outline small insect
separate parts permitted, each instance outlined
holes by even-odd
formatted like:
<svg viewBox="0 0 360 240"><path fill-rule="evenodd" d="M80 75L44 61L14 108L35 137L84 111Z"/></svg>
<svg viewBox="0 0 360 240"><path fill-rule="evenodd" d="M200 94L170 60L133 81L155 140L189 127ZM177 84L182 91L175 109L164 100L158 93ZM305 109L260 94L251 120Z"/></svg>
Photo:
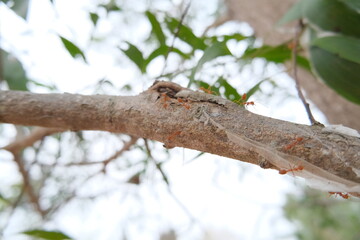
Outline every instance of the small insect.
<svg viewBox="0 0 360 240"><path fill-rule="evenodd" d="M252 105L254 105L256 104L252 101L248 102L241 103L246 106Z"/></svg>
<svg viewBox="0 0 360 240"><path fill-rule="evenodd" d="M252 101L246 102L247 98L247 94L245 92L241 97L241 98L235 101L234 102L240 105L248 106L252 105L253 106L255 105L254 101Z"/></svg>
<svg viewBox="0 0 360 240"><path fill-rule="evenodd" d="M161 93L161 94L163 101L163 107L166 108L168 107L168 103L166 102L170 99L169 98L166 93Z"/></svg>
<svg viewBox="0 0 360 240"><path fill-rule="evenodd" d="M289 43L288 42L287 46L290 50L291 48L291 50L295 48L295 44L296 45L294 41L293 41Z"/></svg>
<svg viewBox="0 0 360 240"><path fill-rule="evenodd" d="M188 102L190 101L186 100L185 100L181 98L177 98L177 100L184 108L189 109L190 109L190 104Z"/></svg>
<svg viewBox="0 0 360 240"><path fill-rule="evenodd" d="M345 199L349 199L350 196L346 193L338 192L329 192L330 195L334 195L337 196L338 195Z"/></svg>
<svg viewBox="0 0 360 240"><path fill-rule="evenodd" d="M247 97L247 95L248 94L244 93L241 98L242 101L245 101Z"/></svg>
<svg viewBox="0 0 360 240"><path fill-rule="evenodd" d="M172 141L176 136L180 135L182 131L177 131L173 133L169 136L167 138L168 141Z"/></svg>
<svg viewBox="0 0 360 240"><path fill-rule="evenodd" d="M201 90L206 93L210 94L214 94L214 91L212 91L210 86L209 85L207 89L203 87L200 87L199 90Z"/></svg>
<svg viewBox="0 0 360 240"><path fill-rule="evenodd" d="M295 141L292 142L284 147L285 150L288 150L292 148L296 145L302 141L303 141L303 138L301 137L297 137Z"/></svg>
<svg viewBox="0 0 360 240"><path fill-rule="evenodd" d="M281 169L279 170L279 174L283 174L282 175L289 173L287 172L291 172L300 171L304 169L304 167L300 165L299 167L298 165L298 167L286 170L287 169Z"/></svg>

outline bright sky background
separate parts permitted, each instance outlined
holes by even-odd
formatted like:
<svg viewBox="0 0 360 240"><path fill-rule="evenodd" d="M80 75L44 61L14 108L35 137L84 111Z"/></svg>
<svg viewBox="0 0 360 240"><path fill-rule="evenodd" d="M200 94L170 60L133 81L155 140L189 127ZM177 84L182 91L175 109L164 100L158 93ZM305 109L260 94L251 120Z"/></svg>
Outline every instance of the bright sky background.
<svg viewBox="0 0 360 240"><path fill-rule="evenodd" d="M60 230L76 239L98 239L102 240L121 239L121 231L125 228L128 239L158 239L158 234L175 228L180 239L268 239L291 239L292 226L284 219L281 208L285 201L285 193L297 193L296 187L302 185L302 180L280 175L276 171L259 169L259 167L212 155L205 154L194 161L185 163L199 153L194 151L176 148L171 151L171 158L165 166L171 185L171 190L176 199L170 194L156 171L150 169L149 178L143 185L137 186L126 184L119 185L118 181L106 180L101 175L88 186L93 192L103 192L119 189L104 195L94 202L73 201L56 215L53 221L44 226L48 229ZM47 0L32 1L28 22L14 15L4 4L0 2L0 28L1 46L18 57L26 67L30 77L46 84L55 84L60 92L93 94L93 87L100 78L109 78L118 86L137 80L133 93L136 94L146 89L151 84L144 80L133 65L117 50L112 48L114 41L125 40L140 44L150 31L150 24L144 24L144 19L138 18L146 8L144 3L134 6L132 1L123 8L132 8L139 12L139 16L127 16L135 22L124 23L119 16L113 15L106 20L101 20L95 30L87 15L90 9L94 11L92 1L72 1L68 0L56 1L56 12ZM290 98L284 103L276 99L270 101L255 99L258 105L249 110L265 115L290 121L307 124L308 120L299 99ZM8 230L4 235L4 240L25 239L16 233L27 229L33 219L26 219L25 214L19 211L10 223ZM202 9L197 17L201 23L195 30L200 32L214 20L207 15L216 9L216 0L206 1L192 1L193 9ZM82 48L87 49L88 66L79 59L74 60L64 49L56 33L75 41ZM18 176L8 174L16 171L9 154L0 150L0 180L3 185L17 181ZM109 141L111 146L99 142L93 157L101 159L106 155L111 155L116 147L116 141ZM279 85L296 95L293 82L284 74L278 74ZM109 41L109 47L104 47L104 43L89 43L88 36L96 30L97 36L113 36L103 41ZM0 138L0 145L4 146L15 133L10 126L4 132L5 138ZM245 31L249 31L248 26L230 23L217 31L228 31L235 26L241 26ZM167 1L154 1L154 8L169 9ZM189 226L189 216L177 200L186 207L196 221ZM268 72L268 77L278 73L279 69L275 67ZM118 90L106 88L106 94L119 94ZM155 77L160 72L155 65L150 71ZM108 174L112 179L121 179L121 176L113 175L110 167ZM44 88L33 87L33 92L46 92ZM165 155L155 152L155 158L163 160ZM136 151L127 153L128 157L136 157ZM322 116L315 110L316 117L322 121ZM254 77L245 72L243 77ZM202 231L207 232L207 236L202 235ZM297 109L296 113L289 109ZM162 145L155 145L160 149ZM89 133L89 138L94 137Z"/></svg>

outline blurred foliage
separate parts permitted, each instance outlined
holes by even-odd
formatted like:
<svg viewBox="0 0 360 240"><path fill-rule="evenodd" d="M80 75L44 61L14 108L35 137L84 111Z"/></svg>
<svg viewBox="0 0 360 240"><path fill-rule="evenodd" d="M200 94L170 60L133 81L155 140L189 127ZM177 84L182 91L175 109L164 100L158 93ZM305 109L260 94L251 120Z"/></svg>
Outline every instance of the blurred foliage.
<svg viewBox="0 0 360 240"><path fill-rule="evenodd" d="M84 53L78 46L71 41L65 38L66 37L59 36L64 46L69 53L73 58L75 58L79 56L86 62L87 61Z"/></svg>
<svg viewBox="0 0 360 240"><path fill-rule="evenodd" d="M302 19L306 20L306 32L311 36L306 47L310 52L310 60L313 70L325 83L339 94L351 101L360 105L360 80L359 76L360 70L360 64L359 60L360 52L360 22L359 1L355 0L344 1L342 0L334 0L330 1L324 0L301 0L294 5L278 23L283 24L295 20Z"/></svg>
<svg viewBox="0 0 360 240"><path fill-rule="evenodd" d="M1 69L3 70L2 76L7 84L10 90L17 90L28 91L27 85L30 80L27 78L26 73L21 63L16 58L5 51L4 52L1 48L0 51L0 55L1 59L0 63L2 63Z"/></svg>
<svg viewBox="0 0 360 240"><path fill-rule="evenodd" d="M37 229L33 229L35 230L31 230L23 232L23 234L40 240L70 240L73 239L63 233L56 231L48 231Z"/></svg>
<svg viewBox="0 0 360 240"><path fill-rule="evenodd" d="M291 42L286 42L286 43L278 45L279 46L268 46L266 45L256 48L249 47L244 54L243 57L245 59L262 58L269 62L280 63L284 63L287 61L291 60L292 55ZM310 64L308 60L304 57L303 57L299 55L297 57L297 62L299 66L309 71L311 70Z"/></svg>
<svg viewBox="0 0 360 240"><path fill-rule="evenodd" d="M328 240L355 240L360 239L360 204L359 199L352 197L348 199L344 199L339 196L329 194L308 188L305 188L303 194L292 195L288 195L287 202L284 207L285 215L286 218L293 223L296 228L296 234L297 239L302 240L325 239Z"/></svg>
<svg viewBox="0 0 360 240"><path fill-rule="evenodd" d="M233 101L241 100L246 101L255 94L261 91L261 85L269 79L251 82L247 88L240 89L230 78L226 71L222 73L215 73L210 70L216 67L224 69L228 63L236 63L239 69L251 64L253 60L261 59L268 63L283 64L292 58L292 48L290 42L275 46L258 46L254 36L246 36L238 32L220 35L196 34L191 26L168 13L148 10L142 13L151 27L149 41L142 45L123 40L117 44L117 53L121 53L145 76L149 77L148 66L160 57L165 61L162 73L156 78L171 81L181 75L187 79L188 86L221 96ZM324 5L324 0L302 0L285 16L282 22L303 18L308 19L311 23L310 27L314 32L310 46L311 56L310 60L298 54L297 61L299 67L309 70L313 67L324 80L338 92L354 102L359 100L359 29L358 13L354 14L355 9L359 8L358 2L334 0L328 5ZM94 140L100 141L102 137L87 137L80 133L65 133L48 137L39 145L25 149L23 156L29 170L37 168L42 175L32 182L40 194L45 188L51 188L51 193L41 197L48 204L50 216L72 199L77 197L76 192L90 180L101 173L106 173L104 168L97 168L90 164L92 160L91 151L93 147L90 142ZM306 192L305 196L290 196L285 208L287 217L299 227L297 234L299 239L359 239L359 208L356 202L325 198L322 193ZM156 162L149 151L157 146L148 140L150 146L141 143L134 147L143 155L135 159L124 157L121 162L116 162L115 171L127 172L122 182L138 185L146 178L147 171L151 166L159 172L163 181L169 185L169 179L162 170L163 161ZM2 51L3 76L10 90L28 90L29 83L55 90L53 86L47 86L34 80L28 80L21 62ZM115 0L111 0L90 11L88 16L94 28L98 27L100 19L104 16L99 13L105 10L105 17L114 12L123 13L125 8L119 6ZM87 48L83 49L76 44L76 39L72 40L58 35L66 51L74 58L80 58L88 65L86 56ZM0 210L23 204L22 189L10 196L0 193ZM22 233L40 239L69 239L69 237L59 232L52 232L36 229ZM66 146L71 143L65 150L60 147L50 155L43 147L48 141L55 141L58 146ZM179 69L167 72L166 65L170 55L181 59L176 63ZM100 89L107 87L114 88L113 82L103 76L93 88ZM229 45L241 43L246 46L243 53L236 55ZM337 36L320 37L321 31L334 31ZM124 84L120 89L131 90L135 85ZM125 136L113 136L119 145ZM329 20L326 16L334 14L336 21ZM163 150L166 155L164 159L169 159L169 150ZM70 169L71 164L78 165L76 170ZM8 5L20 1L5 1ZM31 150L30 158L26 154L26 150ZM107 134L102 140L111 138ZM203 154L199 153L192 161ZM320 29L311 27L316 24ZM95 198L89 195L83 198ZM343 19L339 16L349 16ZM275 80L270 83L276 85Z"/></svg>
<svg viewBox="0 0 360 240"><path fill-rule="evenodd" d="M18 15L25 19L27 16L28 8L29 4L29 0L1 0L1 2L3 2L8 6Z"/></svg>

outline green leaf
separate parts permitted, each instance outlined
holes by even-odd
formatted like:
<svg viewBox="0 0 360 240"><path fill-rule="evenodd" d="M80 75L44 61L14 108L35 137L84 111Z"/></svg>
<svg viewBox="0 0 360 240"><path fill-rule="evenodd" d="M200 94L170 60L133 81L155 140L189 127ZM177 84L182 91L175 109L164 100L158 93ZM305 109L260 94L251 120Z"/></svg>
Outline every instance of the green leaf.
<svg viewBox="0 0 360 240"><path fill-rule="evenodd" d="M229 35L224 35L220 37L223 37L225 42L227 42L229 40L233 40L240 41L248 38L248 37L238 33L236 33Z"/></svg>
<svg viewBox="0 0 360 240"><path fill-rule="evenodd" d="M146 59L144 64L146 68L148 64L154 59L159 56L165 56L169 51L169 47L165 45L161 45L160 47L156 49L151 53L150 54L147 59Z"/></svg>
<svg viewBox="0 0 360 240"><path fill-rule="evenodd" d="M339 35L335 36L332 36L320 38L315 39L312 43L313 46L317 46L321 48L330 52L331 53L339 55L340 57L350 61L352 61L360 64L360 39Z"/></svg>
<svg viewBox="0 0 360 240"><path fill-rule="evenodd" d="M305 18L311 23L322 29L322 30L340 33L356 37L360 37L360 28L357 26L360 26L360 15L358 12L360 8L360 0L301 0L294 5L282 18L277 24L283 24L301 18Z"/></svg>
<svg viewBox="0 0 360 240"><path fill-rule="evenodd" d="M201 38L207 43L207 44L221 41L228 42L226 41L233 40L239 41L250 38L248 37L238 33L234 33L234 34L227 35L215 36L205 36Z"/></svg>
<svg viewBox="0 0 360 240"><path fill-rule="evenodd" d="M220 86L224 87L224 94L225 98L231 101L237 100L241 98L241 96L233 86L227 82L225 78L221 77L216 82L220 84Z"/></svg>
<svg viewBox="0 0 360 240"><path fill-rule="evenodd" d="M50 240L62 240L71 239L70 237L60 232L56 231L47 231L36 229L32 230L31 230L23 232L21 233L23 234L41 239Z"/></svg>
<svg viewBox="0 0 360 240"><path fill-rule="evenodd" d="M360 1L358 0L338 0L345 4L350 8L351 8L356 11L360 11Z"/></svg>
<svg viewBox="0 0 360 240"><path fill-rule="evenodd" d="M227 47L225 42L216 42L205 50L203 56L202 56L197 64L198 65L194 68L193 69L190 76L190 80L188 86L192 85L190 84L196 79L194 79L196 72L198 72L202 67L205 63L215 59L216 58L222 56L231 55L231 53Z"/></svg>
<svg viewBox="0 0 360 240"><path fill-rule="evenodd" d="M311 72L311 65L309 61L309 60L304 57L300 56L297 56L297 65L310 72Z"/></svg>
<svg viewBox="0 0 360 240"><path fill-rule="evenodd" d="M26 20L27 15L29 7L29 0L21 0L23 1L15 0L1 0L0 2L3 2L9 6L15 13L21 17Z"/></svg>
<svg viewBox="0 0 360 240"><path fill-rule="evenodd" d="M132 44L128 42L127 41L128 47L128 49L126 50L121 49L126 55L127 57L135 63L141 72L141 73L145 73L146 67L145 59L144 58L142 53L137 47Z"/></svg>
<svg viewBox="0 0 360 240"><path fill-rule="evenodd" d="M305 2L300 0L301 1L296 2L285 14L278 22L277 25L282 25L287 23L298 19L303 18L303 10Z"/></svg>
<svg viewBox="0 0 360 240"><path fill-rule="evenodd" d="M165 43L166 39L161 27L160 23L159 22L156 18L154 14L153 15L150 11L146 11L146 15L151 24L152 28L152 32L154 33L158 40L161 46L167 44Z"/></svg>
<svg viewBox="0 0 360 240"><path fill-rule="evenodd" d="M170 52L176 53L180 56L185 59L189 59L191 55L183 53L182 51L176 48L172 48L168 46L164 45L161 45L161 46L153 51L148 57L145 61L145 68L147 67L150 62L154 59L159 56L167 56L165 55L172 53Z"/></svg>
<svg viewBox="0 0 360 240"><path fill-rule="evenodd" d="M267 60L268 61L278 63L284 63L292 58L292 51L288 46L288 42L285 43L277 46L271 46L265 45L261 47L257 48L253 48L246 50L244 54L241 58L244 59L263 58ZM310 66L309 61L305 58L299 55L297 57L297 64L301 67L309 71L311 70Z"/></svg>
<svg viewBox="0 0 360 240"><path fill-rule="evenodd" d="M268 78L266 79L264 79L260 81L254 86L249 90L248 91L246 94L247 96L246 101L249 98L258 91L260 90L260 85L264 82L268 80Z"/></svg>
<svg viewBox="0 0 360 240"><path fill-rule="evenodd" d="M98 14L91 12L89 13L91 20L96 27L96 25L97 23L99 18Z"/></svg>
<svg viewBox="0 0 360 240"><path fill-rule="evenodd" d="M35 84L34 85L46 88L52 91L55 91L57 89L55 85L54 84L50 85L41 83L36 81L30 80L29 81L28 79L29 83Z"/></svg>
<svg viewBox="0 0 360 240"><path fill-rule="evenodd" d="M321 78L324 82L338 93L349 100L358 104L360 104L360 64L347 60L342 58L337 55L327 51L321 48L314 46L310 48L310 53L313 67L315 71Z"/></svg>
<svg viewBox="0 0 360 240"><path fill-rule="evenodd" d="M121 8L117 6L116 1L113 0L109 1L109 3L105 4L98 5L100 6L104 8L105 8L106 12L108 13L114 11L119 11L123 10Z"/></svg>
<svg viewBox="0 0 360 240"><path fill-rule="evenodd" d="M305 1L303 12L304 16L312 23L324 30L343 34L360 38L360 14L356 11L350 8L344 3L337 0L302 0Z"/></svg>
<svg viewBox="0 0 360 240"><path fill-rule="evenodd" d="M29 80L26 75L25 71L21 63L13 56L2 50L1 51L0 55L1 54L3 65L4 76L3 76L10 90L13 90L28 91L27 84Z"/></svg>
<svg viewBox="0 0 360 240"><path fill-rule="evenodd" d="M72 57L74 58L78 56L81 56L85 62L87 62L86 58L82 50L73 43L67 39L61 36L59 36L63 44Z"/></svg>
<svg viewBox="0 0 360 240"><path fill-rule="evenodd" d="M292 58L291 57L292 52L287 45L288 44L280 44L282 45L275 46L271 46L265 45L259 48L255 48L246 50L242 58L246 59L250 59L257 58L257 57L264 58L268 61L269 61L277 63L283 63L288 60Z"/></svg>
<svg viewBox="0 0 360 240"><path fill-rule="evenodd" d="M197 37L190 28L179 22L177 19L173 18L167 18L165 21L168 27L173 33L174 35L177 34L177 37L183 41L187 43L195 49L198 49L203 50L207 47L203 40L203 39Z"/></svg>

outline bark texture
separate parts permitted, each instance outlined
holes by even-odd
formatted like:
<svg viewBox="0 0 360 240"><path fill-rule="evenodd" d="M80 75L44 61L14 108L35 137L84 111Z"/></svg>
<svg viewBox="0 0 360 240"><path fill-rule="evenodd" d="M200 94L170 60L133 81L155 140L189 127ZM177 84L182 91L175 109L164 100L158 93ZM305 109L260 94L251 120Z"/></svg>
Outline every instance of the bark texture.
<svg viewBox="0 0 360 240"><path fill-rule="evenodd" d="M228 10L227 16L220 21L224 23L224 19L242 21L249 23L253 28L257 37L263 39L264 43L270 45L277 45L294 38L294 29L292 24L285 26L276 28L275 25L288 10L298 0L274 0L270 1L266 0L225 0ZM318 80L311 74L305 70L299 69L298 75L302 86L306 92L306 96L323 112L331 124L342 124L358 130L360 130L360 106L346 100L330 88Z"/></svg>
<svg viewBox="0 0 360 240"><path fill-rule="evenodd" d="M147 138L163 142L165 147L170 148L175 146L188 148L211 153L259 165L264 168L272 168L280 170L300 167L305 169L293 172L308 179L319 188L327 191L344 192L360 192L360 139L338 133L333 132L322 126L309 126L296 124L257 115L230 101L212 95L189 90L173 83L163 82L158 82L148 90L136 96L108 96L102 95L88 96L73 94L35 94L27 92L9 91L0 91L0 122L31 126L38 126L75 131L84 130L98 130L128 134L137 137Z"/></svg>

